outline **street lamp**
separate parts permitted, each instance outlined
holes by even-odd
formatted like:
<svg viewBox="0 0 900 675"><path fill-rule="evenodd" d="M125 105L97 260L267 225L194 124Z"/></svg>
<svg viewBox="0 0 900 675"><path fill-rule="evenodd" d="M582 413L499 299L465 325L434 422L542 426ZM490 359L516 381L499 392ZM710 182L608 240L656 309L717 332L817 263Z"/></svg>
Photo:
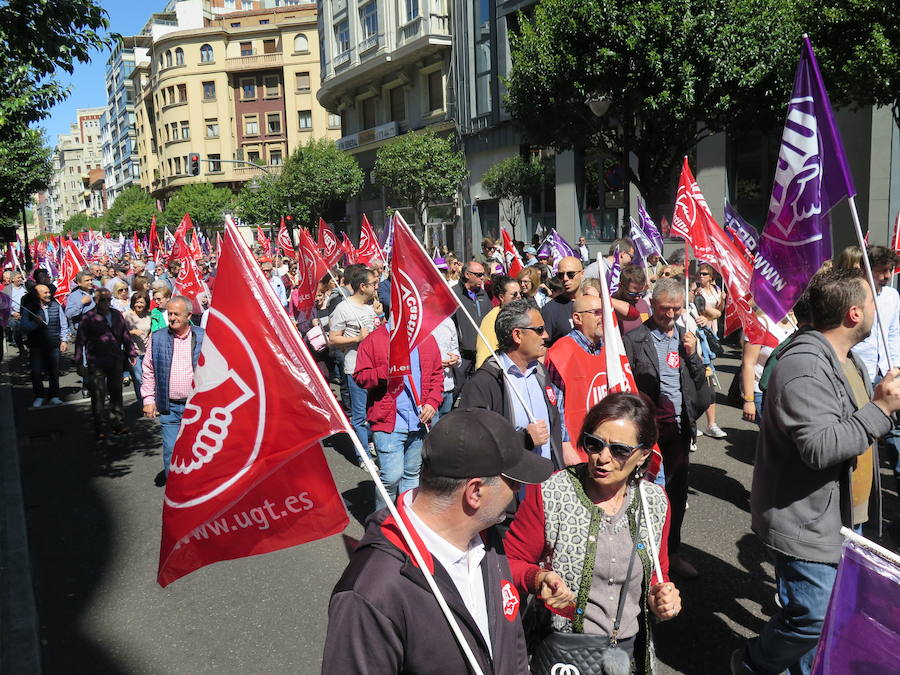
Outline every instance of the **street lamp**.
<svg viewBox="0 0 900 675"><path fill-rule="evenodd" d="M623 149L622 156L624 200L623 213L623 229L628 226L630 219L630 181L629 177L630 161L630 141L628 125L628 119L631 113L627 97L625 97L625 113L624 118L621 122L623 137ZM588 106L593 114L598 118L602 118L608 113L611 103L610 98L600 95L586 101Z"/></svg>

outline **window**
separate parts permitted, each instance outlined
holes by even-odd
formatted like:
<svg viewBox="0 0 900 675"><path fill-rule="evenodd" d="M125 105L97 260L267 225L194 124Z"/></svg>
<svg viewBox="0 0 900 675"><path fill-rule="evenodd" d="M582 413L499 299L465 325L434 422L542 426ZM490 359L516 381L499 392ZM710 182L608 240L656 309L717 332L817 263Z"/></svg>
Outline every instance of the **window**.
<svg viewBox="0 0 900 675"><path fill-rule="evenodd" d="M283 157L282 152L279 148L279 150L269 150L269 164L275 166L281 166L283 163Z"/></svg>
<svg viewBox="0 0 900 675"><path fill-rule="evenodd" d="M374 96L363 100L361 107L361 129L369 129L376 126L376 100Z"/></svg>
<svg viewBox="0 0 900 675"><path fill-rule="evenodd" d="M230 27L235 28L237 28L241 26L240 22L234 22L230 24Z"/></svg>
<svg viewBox="0 0 900 675"><path fill-rule="evenodd" d="M298 92L310 91L310 74L307 70L306 72L300 72L296 73L296 88Z"/></svg>
<svg viewBox="0 0 900 675"><path fill-rule="evenodd" d="M419 4L418 0L406 0L406 20L411 21L416 18L419 14Z"/></svg>
<svg viewBox="0 0 900 675"><path fill-rule="evenodd" d="M235 0L224 0L224 5L226 10L234 10L235 8Z"/></svg>
<svg viewBox="0 0 900 675"><path fill-rule="evenodd" d="M260 163L261 156L259 150L247 150L246 155L247 161L258 164Z"/></svg>
<svg viewBox="0 0 900 675"><path fill-rule="evenodd" d="M429 111L435 111L443 109L444 105L444 100L443 79L441 69L428 74L428 91Z"/></svg>
<svg viewBox="0 0 900 675"><path fill-rule="evenodd" d="M204 100L214 100L216 97L216 89L214 81L208 81L202 83L203 91L203 96Z"/></svg>
<svg viewBox="0 0 900 675"><path fill-rule="evenodd" d="M377 6L376 2L372 1L365 5L360 11L360 21L362 29L362 33L363 39L376 38L378 31L378 21Z"/></svg>
<svg viewBox="0 0 900 675"><path fill-rule="evenodd" d="M245 10L251 10L254 8L253 5L253 1L251 0L242 0L242 9Z"/></svg>
<svg viewBox="0 0 900 675"><path fill-rule="evenodd" d="M240 80L241 92L241 99L244 100L256 99L256 85L255 78L250 78Z"/></svg>
<svg viewBox="0 0 900 675"><path fill-rule="evenodd" d="M393 87L389 92L391 120L398 122L406 120L405 91L403 86Z"/></svg>
<svg viewBox="0 0 900 675"><path fill-rule="evenodd" d="M182 173L181 168L181 157L178 157L174 158L174 169L176 174L180 174Z"/></svg>
<svg viewBox="0 0 900 675"><path fill-rule="evenodd" d="M303 111L298 111L299 127L302 130L307 130L312 128L312 119L311 110L301 110Z"/></svg>
<svg viewBox="0 0 900 675"><path fill-rule="evenodd" d="M328 116L328 129L342 129L342 121L340 115L330 113Z"/></svg>
<svg viewBox="0 0 900 675"><path fill-rule="evenodd" d="M170 67L173 65L173 61L172 54L171 50L168 50L165 54L166 63L166 67Z"/></svg>
<svg viewBox="0 0 900 675"><path fill-rule="evenodd" d="M186 140L190 139L190 133L189 122L183 120L180 124L180 137L182 140Z"/></svg>
<svg viewBox="0 0 900 675"><path fill-rule="evenodd" d="M342 54L350 50L350 45L349 26L348 21L344 20L335 26L335 42L338 54Z"/></svg>
<svg viewBox="0 0 900 675"><path fill-rule="evenodd" d="M264 20L260 20L259 24L262 25L266 25L270 23L270 20L266 19L262 19Z"/></svg>
<svg viewBox="0 0 900 675"><path fill-rule="evenodd" d="M178 98L178 102L187 102L187 89L186 84L177 84Z"/></svg>
<svg viewBox="0 0 900 675"><path fill-rule="evenodd" d="M210 118L205 120L206 128L206 138L217 138L219 135L219 126L217 118Z"/></svg>
<svg viewBox="0 0 900 675"><path fill-rule="evenodd" d="M308 52L309 48L308 43L308 38L302 34L297 34L294 39L294 52Z"/></svg>
<svg viewBox="0 0 900 675"><path fill-rule="evenodd" d="M184 65L184 52L182 48L178 47L175 51L175 65Z"/></svg>
<svg viewBox="0 0 900 675"><path fill-rule="evenodd" d="M208 44L205 44L200 47L201 62L208 63L214 61L214 55L212 47Z"/></svg>
<svg viewBox="0 0 900 675"><path fill-rule="evenodd" d="M276 39L264 39L263 42L263 53L266 54L276 53Z"/></svg>
<svg viewBox="0 0 900 675"><path fill-rule="evenodd" d="M278 76L267 76L264 78L265 94L265 98L277 98L280 94L280 84Z"/></svg>
<svg viewBox="0 0 900 675"><path fill-rule="evenodd" d="M487 0L480 0L475 6L474 28L475 40L474 48L475 54L475 94L476 102L475 111L478 116L491 112L492 104L490 87L491 83L491 68L492 64L491 53L490 18Z"/></svg>
<svg viewBox="0 0 900 675"><path fill-rule="evenodd" d="M277 113L267 113L267 133L270 135L281 135L281 114L276 112Z"/></svg>
<svg viewBox="0 0 900 675"><path fill-rule="evenodd" d="M218 154L208 154L207 159L209 160L207 164L209 173L216 173L222 171L221 164L221 155L217 153Z"/></svg>
<svg viewBox="0 0 900 675"><path fill-rule="evenodd" d="M254 135L258 135L259 131L258 122L258 118L256 114L252 115L244 115L244 132L246 136Z"/></svg>
<svg viewBox="0 0 900 675"><path fill-rule="evenodd" d="M252 56L253 54L252 42L240 42L240 52L241 56Z"/></svg>

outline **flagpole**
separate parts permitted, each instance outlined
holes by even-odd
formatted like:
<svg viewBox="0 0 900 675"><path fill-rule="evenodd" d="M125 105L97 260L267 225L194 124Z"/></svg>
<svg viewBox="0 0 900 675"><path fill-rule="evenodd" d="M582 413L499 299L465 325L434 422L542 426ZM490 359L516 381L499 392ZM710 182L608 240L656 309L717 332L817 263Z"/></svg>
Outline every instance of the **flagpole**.
<svg viewBox="0 0 900 675"><path fill-rule="evenodd" d="M893 369L893 365L884 324L882 320L877 301L878 293L875 284L867 249L865 245L855 200L855 195L850 195L848 199L852 219L859 244L863 252L862 261L866 276L872 292L876 313L876 319L878 326L879 332L882 342L885 346L885 355L887 359L889 371Z"/></svg>
<svg viewBox="0 0 900 675"><path fill-rule="evenodd" d="M641 504L650 547L650 551L653 564L659 583L663 583L663 577L656 541L655 534L650 516L649 508L647 500L645 498L644 481L642 478L638 484L638 489L640 493Z"/></svg>

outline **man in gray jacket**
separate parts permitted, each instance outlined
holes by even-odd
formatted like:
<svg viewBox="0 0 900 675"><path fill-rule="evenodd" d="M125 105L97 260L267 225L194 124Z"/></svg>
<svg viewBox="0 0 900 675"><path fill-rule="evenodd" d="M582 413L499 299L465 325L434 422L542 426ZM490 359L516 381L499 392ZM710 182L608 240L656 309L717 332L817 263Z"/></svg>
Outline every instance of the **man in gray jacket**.
<svg viewBox="0 0 900 675"><path fill-rule="evenodd" d="M782 353L769 382L758 441L751 497L752 527L763 540L774 563L780 608L757 637L732 655L731 672L809 674L841 554L841 525L852 527L860 506L866 507L869 495L879 501L877 439L892 429L891 415L900 409L900 370L890 371L873 391L865 367L849 350L870 334L876 311L871 290L856 270L838 270L815 276L808 290L814 329L797 336Z"/></svg>

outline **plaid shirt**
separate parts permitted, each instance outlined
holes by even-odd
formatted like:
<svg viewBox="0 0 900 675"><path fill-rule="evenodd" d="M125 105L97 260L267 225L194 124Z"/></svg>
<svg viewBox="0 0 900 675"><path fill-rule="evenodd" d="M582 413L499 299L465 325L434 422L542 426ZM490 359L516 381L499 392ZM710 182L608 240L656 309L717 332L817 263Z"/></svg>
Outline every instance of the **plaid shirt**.
<svg viewBox="0 0 900 675"><path fill-rule="evenodd" d="M183 400L189 396L193 383L191 330L183 336L174 335L174 344L169 382L169 400ZM152 348L148 347L145 354L143 365L143 379L141 387L141 393L144 404L155 404L155 394L156 380L153 361ZM160 331L151 335L154 340L159 335L161 340L166 335L166 331Z"/></svg>

